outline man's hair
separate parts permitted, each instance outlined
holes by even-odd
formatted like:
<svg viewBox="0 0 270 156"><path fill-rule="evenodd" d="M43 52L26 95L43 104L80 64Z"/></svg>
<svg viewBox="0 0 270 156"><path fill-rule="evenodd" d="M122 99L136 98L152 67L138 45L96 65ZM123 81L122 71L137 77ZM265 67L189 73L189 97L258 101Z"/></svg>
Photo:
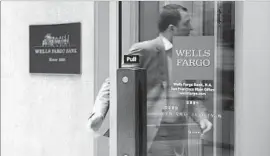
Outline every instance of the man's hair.
<svg viewBox="0 0 270 156"><path fill-rule="evenodd" d="M180 5L176 4L169 4L163 7L159 17L158 26L160 32L164 32L168 27L171 24L175 26L177 26L179 21L181 20L181 16L179 12L179 10L181 10L187 12L187 8L184 7Z"/></svg>

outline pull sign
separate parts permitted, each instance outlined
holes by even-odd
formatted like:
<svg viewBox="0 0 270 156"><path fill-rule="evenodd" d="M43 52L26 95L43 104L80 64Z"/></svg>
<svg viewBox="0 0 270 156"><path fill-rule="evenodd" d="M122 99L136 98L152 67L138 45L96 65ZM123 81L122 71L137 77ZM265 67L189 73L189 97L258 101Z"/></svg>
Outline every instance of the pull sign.
<svg viewBox="0 0 270 156"><path fill-rule="evenodd" d="M139 55L124 55L124 63L132 64L133 63L139 63Z"/></svg>

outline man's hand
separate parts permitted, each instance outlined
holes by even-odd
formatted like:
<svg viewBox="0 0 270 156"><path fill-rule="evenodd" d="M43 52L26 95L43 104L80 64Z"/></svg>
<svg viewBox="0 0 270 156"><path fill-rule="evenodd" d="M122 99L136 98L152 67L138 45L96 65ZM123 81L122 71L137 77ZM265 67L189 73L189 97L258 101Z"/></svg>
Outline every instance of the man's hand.
<svg viewBox="0 0 270 156"><path fill-rule="evenodd" d="M102 124L103 120L103 116L101 114L97 113L95 113L94 115L93 113L93 117L92 115L88 120L88 128L92 129L93 131L97 131L100 127Z"/></svg>
<svg viewBox="0 0 270 156"><path fill-rule="evenodd" d="M202 119L199 123L202 130L203 130L202 135L203 135L207 132L211 130L212 126L212 123L207 119Z"/></svg>

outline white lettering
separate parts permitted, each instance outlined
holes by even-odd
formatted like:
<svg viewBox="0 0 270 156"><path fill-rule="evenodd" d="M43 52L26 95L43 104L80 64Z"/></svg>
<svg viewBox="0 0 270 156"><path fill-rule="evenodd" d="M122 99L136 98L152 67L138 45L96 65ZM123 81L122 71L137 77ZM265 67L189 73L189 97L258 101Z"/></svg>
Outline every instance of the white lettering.
<svg viewBox="0 0 270 156"><path fill-rule="evenodd" d="M202 67L202 66L206 67L210 66L210 60L206 59L202 60L203 59L196 59L198 60L192 59L187 60L185 59L186 60L181 59L177 59L177 66L181 66L196 67Z"/></svg>

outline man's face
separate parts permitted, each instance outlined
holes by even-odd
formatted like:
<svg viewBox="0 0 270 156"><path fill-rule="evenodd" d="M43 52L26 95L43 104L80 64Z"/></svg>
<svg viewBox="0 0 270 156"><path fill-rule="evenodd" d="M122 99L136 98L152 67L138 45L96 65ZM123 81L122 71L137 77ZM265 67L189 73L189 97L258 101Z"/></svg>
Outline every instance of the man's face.
<svg viewBox="0 0 270 156"><path fill-rule="evenodd" d="M179 11L181 16L181 20L179 21L177 26L174 26L174 28L172 32L173 34L173 36L189 36L191 30L193 29L191 25L191 18L188 12L183 11Z"/></svg>

